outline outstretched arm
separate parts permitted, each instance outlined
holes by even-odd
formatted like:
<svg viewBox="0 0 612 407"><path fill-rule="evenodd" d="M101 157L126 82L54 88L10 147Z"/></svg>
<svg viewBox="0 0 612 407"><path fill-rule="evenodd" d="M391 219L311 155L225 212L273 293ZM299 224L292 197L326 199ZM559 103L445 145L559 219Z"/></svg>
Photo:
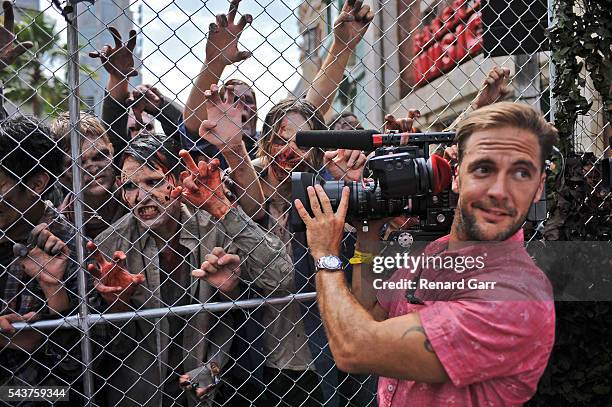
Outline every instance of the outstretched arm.
<svg viewBox="0 0 612 407"><path fill-rule="evenodd" d="M235 20L240 0L231 0L228 15L222 14L216 16L216 23L209 24L209 32L206 47L206 54L205 61L198 76L194 79L194 84L188 97L184 111L184 122L187 131L196 134L202 122L207 119L204 94L213 84L217 84L226 66L239 62L251 56L249 51L238 51L238 41L246 25L251 23L252 17L248 14L243 15L236 24Z"/></svg>
<svg viewBox="0 0 612 407"><path fill-rule="evenodd" d="M331 106L338 88L343 78L344 71L349 59L359 42L363 37L374 15L369 6L358 0L347 0L339 16L334 23L333 33L334 37L331 47L323 64L306 95L306 99L315 105L324 116Z"/></svg>
<svg viewBox="0 0 612 407"><path fill-rule="evenodd" d="M129 140L127 128L128 113L124 103L129 95L129 78L138 74L134 67L133 51L136 45L136 31L131 29L128 41L125 45L118 31L115 27L109 27L116 46L106 45L101 50L90 53L90 57L100 59L104 69L110 74L102 109L102 120L110 129L109 135L115 151L115 156L119 157Z"/></svg>
<svg viewBox="0 0 612 407"><path fill-rule="evenodd" d="M258 176L252 164L244 143L242 139L241 114L235 103L234 90L232 86L226 86L225 99L222 101L218 86L212 85L210 90L204 93L206 107L208 119L203 121L199 131L200 137L216 147L222 154L231 169L231 178L236 185L235 191L240 204L245 212L255 220L261 218L264 214L262 209L264 198Z"/></svg>

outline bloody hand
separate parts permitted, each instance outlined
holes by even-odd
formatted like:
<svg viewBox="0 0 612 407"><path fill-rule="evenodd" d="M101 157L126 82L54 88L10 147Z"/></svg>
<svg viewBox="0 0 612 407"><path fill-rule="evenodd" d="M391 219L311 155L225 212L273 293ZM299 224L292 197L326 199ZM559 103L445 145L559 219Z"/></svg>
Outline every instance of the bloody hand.
<svg viewBox="0 0 612 407"><path fill-rule="evenodd" d="M116 251L113 256L113 262L108 262L92 241L87 242L87 249L91 252L96 264L88 264L88 271L94 275L99 280L96 285L96 289L108 304L114 304L118 299L126 303L131 297L139 284L143 283L145 279L144 275L140 274L132 274L127 271L125 262L127 257L123 251Z"/></svg>
<svg viewBox="0 0 612 407"><path fill-rule="evenodd" d="M219 219L223 217L231 207L231 203L224 193L223 185L221 180L220 163L218 159L213 159L209 164L201 160L197 166L187 150L181 150L179 154L183 160L188 170L180 173L180 180L182 185L173 189L171 193L171 198L176 198L181 195L194 206L202 209Z"/></svg>
<svg viewBox="0 0 612 407"><path fill-rule="evenodd" d="M351 150L337 149L339 150L327 151L324 154L324 159L325 167L336 180L341 180L360 181L364 167L367 161L367 157L360 150Z"/></svg>

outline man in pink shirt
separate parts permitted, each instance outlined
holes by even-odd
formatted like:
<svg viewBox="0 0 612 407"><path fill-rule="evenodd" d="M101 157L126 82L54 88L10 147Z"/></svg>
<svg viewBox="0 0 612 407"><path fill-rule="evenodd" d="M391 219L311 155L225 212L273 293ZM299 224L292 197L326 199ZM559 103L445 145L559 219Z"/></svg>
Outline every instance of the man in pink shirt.
<svg viewBox="0 0 612 407"><path fill-rule="evenodd" d="M314 217L310 216L300 201L296 199L296 209L306 224L309 247L319 271L316 276L318 303L334 358L340 369L357 373L373 373L379 375L378 401L380 406L520 406L532 397L548 360L554 341L554 305L549 281L524 250L521 228L531 204L540 199L545 180L545 161L557 139L557 130L528 105L509 103L498 103L475 111L460 122L457 130L458 170L452 189L460 195L450 234L428 245L419 256L423 259L419 267L399 269L387 283L384 290L374 290L382 284L362 263L354 266L352 289L347 286L343 273L335 271L338 263L331 260L338 255L348 204L349 190L345 188L338 210L334 213L328 198L319 186L307 188ZM371 233L358 232L357 251L374 254L378 239L378 228L371 224ZM443 259L446 263L427 262L428 257ZM468 268L466 258L473 258Z"/></svg>

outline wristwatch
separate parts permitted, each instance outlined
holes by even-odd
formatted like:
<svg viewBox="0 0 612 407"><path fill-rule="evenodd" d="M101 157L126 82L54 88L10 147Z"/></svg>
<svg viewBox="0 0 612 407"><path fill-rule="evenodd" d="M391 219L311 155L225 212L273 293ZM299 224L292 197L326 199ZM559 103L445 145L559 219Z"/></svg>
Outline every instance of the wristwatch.
<svg viewBox="0 0 612 407"><path fill-rule="evenodd" d="M316 270L318 271L322 269L329 271L343 271L342 263L341 259L337 256L331 255L326 256L320 257L316 263Z"/></svg>

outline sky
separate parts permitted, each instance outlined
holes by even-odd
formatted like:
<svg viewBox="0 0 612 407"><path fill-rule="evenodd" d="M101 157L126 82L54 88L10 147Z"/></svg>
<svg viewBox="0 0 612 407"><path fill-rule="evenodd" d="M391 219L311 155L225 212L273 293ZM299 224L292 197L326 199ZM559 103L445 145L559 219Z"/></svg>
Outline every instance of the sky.
<svg viewBox="0 0 612 407"><path fill-rule="evenodd" d="M205 55L206 34L210 23L215 21L215 15L228 12L229 0L131 0L131 9L136 19L138 9L142 10L142 21L139 33L142 38L142 58L145 66L141 71L142 83L153 84L165 94L185 103L193 80L201 68ZM298 44L301 40L297 21L298 9L301 0L243 0L240 5L237 20L242 12L253 15L253 24L245 29L240 39L239 50L250 50L254 55L245 61L226 68L222 79L238 78L254 84L258 101L260 123L274 103L288 96L289 92L295 88L300 79L299 56L300 52ZM57 21L56 29L60 32L61 41L66 42L65 24L55 9L41 2L46 16Z"/></svg>
<svg viewBox="0 0 612 407"><path fill-rule="evenodd" d="M178 0L174 2L167 0L137 0L132 6L133 11L142 8L143 16L142 28L143 42L142 57L145 67L142 71L143 83L155 84L163 92L176 95L181 102L185 102L193 79L199 71L205 56L205 37L209 24L215 21L215 14L227 13L229 2L225 0L196 1ZM229 66L224 73L224 78L239 78L255 85L261 119L274 103L286 97L289 91L294 89L299 80L299 58L297 12L300 0L279 1L275 0L245 0L240 4L239 12L253 15L253 26L247 26L241 37L239 49L252 51L254 56L237 65Z"/></svg>

